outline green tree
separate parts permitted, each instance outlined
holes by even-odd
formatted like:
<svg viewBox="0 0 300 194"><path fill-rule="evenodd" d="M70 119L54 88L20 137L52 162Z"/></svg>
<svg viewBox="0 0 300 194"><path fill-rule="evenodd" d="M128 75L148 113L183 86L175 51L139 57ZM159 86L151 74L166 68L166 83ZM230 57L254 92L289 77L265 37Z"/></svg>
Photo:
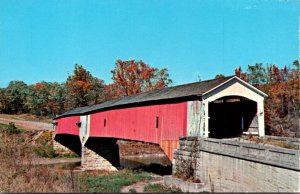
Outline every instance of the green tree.
<svg viewBox="0 0 300 194"><path fill-rule="evenodd" d="M257 63L254 65L248 65L248 70L247 68L248 74L248 80L250 84L255 85L259 85L266 84L267 82L267 76L266 69L264 68L262 63Z"/></svg>
<svg viewBox="0 0 300 194"><path fill-rule="evenodd" d="M27 96L29 92L29 87L22 81L11 81L5 91L5 93L4 93L7 99L8 105L7 109L8 113L24 113L28 112L28 107L27 109L26 102Z"/></svg>
<svg viewBox="0 0 300 194"><path fill-rule="evenodd" d="M66 92L66 87L64 83L60 84L60 83L55 82L50 84L52 84L51 90L50 88L50 93L48 105L49 107L50 105L51 109L50 115L53 117L59 114L62 114L65 110L65 105L67 93Z"/></svg>
<svg viewBox="0 0 300 194"><path fill-rule="evenodd" d="M0 113L7 113L8 111L8 105L9 107L8 103L8 100L5 94L5 88L0 88Z"/></svg>
<svg viewBox="0 0 300 194"><path fill-rule="evenodd" d="M47 115L47 106L48 98L50 94L49 92L50 92L46 82L40 82L30 86L30 91L27 97L27 105L31 113L32 113L38 116L43 115Z"/></svg>
<svg viewBox="0 0 300 194"><path fill-rule="evenodd" d="M217 74L215 77L215 79L222 78L226 77L222 74Z"/></svg>
<svg viewBox="0 0 300 194"><path fill-rule="evenodd" d="M27 97L27 104L29 109L31 113L36 115L38 116L42 115L43 116L54 116L57 114L61 113L61 111L64 111L64 104L66 96L64 85L56 82L53 83L49 82L43 82L45 81L31 85L30 87L30 91Z"/></svg>
<svg viewBox="0 0 300 194"><path fill-rule="evenodd" d="M88 104L91 105L98 104L104 101L104 81L98 78L94 77L92 77L90 81L91 83L91 89L87 92L87 96Z"/></svg>

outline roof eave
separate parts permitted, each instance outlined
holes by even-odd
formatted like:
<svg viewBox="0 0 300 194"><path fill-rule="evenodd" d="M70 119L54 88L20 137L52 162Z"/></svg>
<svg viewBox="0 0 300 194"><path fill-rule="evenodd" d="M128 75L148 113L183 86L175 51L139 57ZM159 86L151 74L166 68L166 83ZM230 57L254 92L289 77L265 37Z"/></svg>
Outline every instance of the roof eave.
<svg viewBox="0 0 300 194"><path fill-rule="evenodd" d="M218 85L202 94L202 96L204 96L209 93L213 91L218 88L234 79L236 79L249 87L254 90L258 93L262 95L263 97L267 97L268 95L263 92L255 87L248 83L236 76L233 76L233 77Z"/></svg>

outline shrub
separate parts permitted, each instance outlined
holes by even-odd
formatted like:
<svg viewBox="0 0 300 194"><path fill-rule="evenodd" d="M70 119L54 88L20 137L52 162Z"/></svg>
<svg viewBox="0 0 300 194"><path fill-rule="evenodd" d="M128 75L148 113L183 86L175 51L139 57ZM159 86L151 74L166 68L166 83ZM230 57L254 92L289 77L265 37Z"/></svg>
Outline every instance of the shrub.
<svg viewBox="0 0 300 194"><path fill-rule="evenodd" d="M42 133L35 142L36 142L36 146L35 144L34 149L35 152L38 156L52 158L57 156L54 149L53 150L53 145L51 133L50 131L46 131Z"/></svg>
<svg viewBox="0 0 300 194"><path fill-rule="evenodd" d="M38 156L42 157L53 158L57 156L57 155L54 150L53 147L53 146L46 144L44 145L34 146L34 151Z"/></svg>
<svg viewBox="0 0 300 194"><path fill-rule="evenodd" d="M9 134L18 134L23 132L23 130L16 127L15 124L16 123L10 122L8 126L6 127L5 132Z"/></svg>

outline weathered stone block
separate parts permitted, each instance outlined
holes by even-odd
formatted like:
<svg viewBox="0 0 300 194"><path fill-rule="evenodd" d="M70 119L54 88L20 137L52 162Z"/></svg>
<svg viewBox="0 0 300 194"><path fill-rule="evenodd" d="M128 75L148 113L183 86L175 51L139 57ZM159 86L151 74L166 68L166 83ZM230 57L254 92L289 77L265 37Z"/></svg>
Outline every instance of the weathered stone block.
<svg viewBox="0 0 300 194"><path fill-rule="evenodd" d="M105 159L93 151L83 146L82 149L82 157L81 166L83 170L102 170L113 171L117 171L117 169Z"/></svg>
<svg viewBox="0 0 300 194"><path fill-rule="evenodd" d="M171 176L164 176L164 184L169 187L174 188L178 188L182 190L180 191L187 192L200 192L207 191L205 187L204 188L205 184L203 183L196 183L185 181L175 177Z"/></svg>
<svg viewBox="0 0 300 194"><path fill-rule="evenodd" d="M65 155L70 154L72 154L75 153L68 148L58 142L54 140L53 141L53 148L55 152L55 153Z"/></svg>
<svg viewBox="0 0 300 194"><path fill-rule="evenodd" d="M175 154L174 163L178 167L183 160L196 160L196 165L193 165L195 169L194 176L198 178L209 185L214 191L219 192L280 192L284 191L291 192L300 191L300 186L299 150L292 150L264 145L234 141L230 142L230 140L201 139L199 143L199 150L191 149L186 149L186 143L182 144ZM173 169L173 173L176 173L177 169ZM191 155L196 156L192 159ZM196 153L190 153L194 151L198 152ZM182 145L185 149L182 150Z"/></svg>

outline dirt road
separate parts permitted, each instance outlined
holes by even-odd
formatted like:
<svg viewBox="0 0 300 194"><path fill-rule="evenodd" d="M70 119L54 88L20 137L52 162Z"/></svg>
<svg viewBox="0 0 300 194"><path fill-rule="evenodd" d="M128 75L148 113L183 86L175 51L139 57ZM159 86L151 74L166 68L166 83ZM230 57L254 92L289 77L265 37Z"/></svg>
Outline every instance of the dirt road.
<svg viewBox="0 0 300 194"><path fill-rule="evenodd" d="M149 185L150 184L163 184L163 180L161 176L153 175L154 179L150 181L144 181L138 182L134 184L126 186L121 189L121 193L128 193L133 192L130 190L134 190L138 193L144 193L144 190L145 186Z"/></svg>
<svg viewBox="0 0 300 194"><path fill-rule="evenodd" d="M48 123L32 121L21 120L17 119L3 118L0 117L0 123L9 124L7 123L11 122L15 123L16 126L26 130L47 130L52 129L52 124Z"/></svg>
<svg viewBox="0 0 300 194"><path fill-rule="evenodd" d="M81 158L35 158L34 161L24 161L24 164L28 164L30 162L35 165L50 164L55 164L72 163L81 162Z"/></svg>

